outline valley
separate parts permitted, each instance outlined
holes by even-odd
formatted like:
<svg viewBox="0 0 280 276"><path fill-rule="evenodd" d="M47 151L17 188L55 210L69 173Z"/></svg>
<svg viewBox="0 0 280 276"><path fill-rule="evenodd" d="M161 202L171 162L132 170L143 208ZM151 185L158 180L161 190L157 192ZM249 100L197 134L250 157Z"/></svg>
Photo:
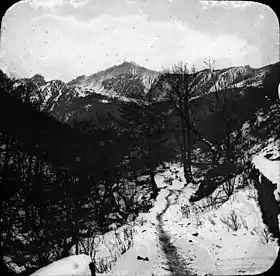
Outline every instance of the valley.
<svg viewBox="0 0 280 276"><path fill-rule="evenodd" d="M279 248L277 243L279 214L276 188L261 189L256 176L252 174L254 166L253 158L269 147L275 151L274 158L280 158L277 154L279 126L279 101L277 93L279 81L279 63L256 69L245 66L183 74L151 71L136 64L127 62L89 76L81 76L67 83L58 80L46 81L39 75L26 79L11 80L2 72L1 79L0 108L1 156L1 180L4 186L4 212L7 218L15 211L15 220L8 220L3 217L6 261L14 271L42 276L48 268L31 273L46 265L60 268L58 259L72 255L87 254L95 264L97 275L169 275L242 274L262 272L270 267L275 259ZM190 93L182 108L189 107L183 117L180 108L180 94ZM90 274L87 261L83 261L83 275ZM182 76L188 78L187 84L193 89L182 88ZM261 161L256 174L261 174L265 162ZM75 268L69 268L69 273L78 273ZM10 109L16 112L5 113L4 107ZM269 179L278 187L279 182ZM17 229L13 235L9 235L13 229Z"/></svg>

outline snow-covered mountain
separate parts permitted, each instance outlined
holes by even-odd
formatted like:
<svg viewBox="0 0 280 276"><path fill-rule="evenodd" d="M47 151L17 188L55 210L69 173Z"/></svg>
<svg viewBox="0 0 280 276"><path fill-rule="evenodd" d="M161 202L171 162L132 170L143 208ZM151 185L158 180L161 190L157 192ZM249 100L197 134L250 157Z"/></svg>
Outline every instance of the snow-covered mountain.
<svg viewBox="0 0 280 276"><path fill-rule="evenodd" d="M46 110L50 111L54 116L65 121L74 116L78 116L87 112L92 112L96 107L96 105L120 104L132 101L136 95L147 93L153 80L161 75L161 72L153 71L140 66L133 62L123 62L122 64L115 66L88 76L83 75L78 77L67 83L60 80L45 81L44 77L38 74L29 79L23 79L17 80L17 85L29 82L33 83L37 89L37 93L42 99L42 107ZM194 95L199 97L204 94L225 88L238 88L243 91L249 88L262 88L266 79L276 67L280 65L278 63L257 69L254 69L249 66L242 66L223 69L211 72L208 68L197 73L195 79L197 84ZM166 100L164 89L159 89L159 97L162 101Z"/></svg>
<svg viewBox="0 0 280 276"><path fill-rule="evenodd" d="M87 76L83 75L69 82L68 85L81 93L89 94L94 93L101 94L110 98L117 98L123 101L130 101L134 94L143 93L148 91L150 82L161 73L153 71L140 66L133 62L123 62L122 64L115 66L109 68L103 71Z"/></svg>

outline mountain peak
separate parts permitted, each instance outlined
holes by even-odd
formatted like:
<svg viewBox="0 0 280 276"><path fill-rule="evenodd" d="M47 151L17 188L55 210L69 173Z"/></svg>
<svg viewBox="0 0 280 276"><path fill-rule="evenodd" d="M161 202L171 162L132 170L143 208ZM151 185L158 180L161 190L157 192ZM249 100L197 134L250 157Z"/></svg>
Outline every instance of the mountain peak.
<svg viewBox="0 0 280 276"><path fill-rule="evenodd" d="M125 61L119 65L117 66L132 66L135 67L133 66L137 67L141 67L138 65L133 61Z"/></svg>
<svg viewBox="0 0 280 276"><path fill-rule="evenodd" d="M151 74L155 74L158 72L154 71L153 71L142 66L133 61L123 61L121 64L117 65L114 66L104 71L111 72L116 75L123 74L136 75Z"/></svg>
<svg viewBox="0 0 280 276"><path fill-rule="evenodd" d="M139 65L132 61L128 62L129 61L125 61L120 64L113 67L114 69L114 71L120 71L120 73L131 74L139 73L138 71L145 68L140 67Z"/></svg>

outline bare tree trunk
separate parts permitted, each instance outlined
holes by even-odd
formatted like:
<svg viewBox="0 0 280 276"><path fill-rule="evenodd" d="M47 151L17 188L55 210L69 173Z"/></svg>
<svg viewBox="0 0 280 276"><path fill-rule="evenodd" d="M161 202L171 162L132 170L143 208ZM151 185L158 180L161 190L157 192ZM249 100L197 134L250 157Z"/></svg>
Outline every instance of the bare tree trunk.
<svg viewBox="0 0 280 276"><path fill-rule="evenodd" d="M188 172L189 178L192 182L193 181L193 177L191 163L192 165L192 147L191 132L189 128L187 128L187 133L188 147L187 154Z"/></svg>
<svg viewBox="0 0 280 276"><path fill-rule="evenodd" d="M157 185L155 181L155 173L152 169L150 172L150 179L152 190L152 191L156 192L154 191L157 191Z"/></svg>
<svg viewBox="0 0 280 276"><path fill-rule="evenodd" d="M78 241L75 246L75 255L78 255L79 254L79 250Z"/></svg>
<svg viewBox="0 0 280 276"><path fill-rule="evenodd" d="M181 116L181 129L182 137L183 141L181 151L181 158L184 169L184 176L186 180L187 183L192 182L193 180L191 165L192 144L191 137L191 131L188 125L190 125L190 120L188 120L188 123L186 127L186 121ZM190 117L185 114L185 117L189 118ZM187 131L187 136L186 134Z"/></svg>
<svg viewBox="0 0 280 276"><path fill-rule="evenodd" d="M185 116L187 123L187 139L188 143L187 150L187 156L188 154L187 161L188 177L190 182L194 181L193 180L192 169L191 165L192 163L192 149L193 151L191 136L191 130L189 126L192 124L191 121L190 108L189 103L189 99L186 103L185 108Z"/></svg>

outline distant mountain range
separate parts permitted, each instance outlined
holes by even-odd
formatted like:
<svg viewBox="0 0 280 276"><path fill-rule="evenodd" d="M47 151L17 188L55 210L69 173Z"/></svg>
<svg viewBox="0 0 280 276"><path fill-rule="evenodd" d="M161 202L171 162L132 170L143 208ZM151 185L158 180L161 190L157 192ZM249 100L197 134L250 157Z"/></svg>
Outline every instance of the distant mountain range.
<svg viewBox="0 0 280 276"><path fill-rule="evenodd" d="M56 117L64 121L74 118L82 118L89 117L97 113L101 114L108 111L113 112L118 106L129 102L133 100L135 93L139 94L148 92L150 82L161 74L161 72L153 71L140 66L133 62L124 62L121 64L93 74L89 76L80 76L67 83L60 80L45 81L44 77L38 74L28 79L27 78L17 80L17 84L23 84L28 81L34 83L43 98L43 107L50 112ZM262 88L267 78L275 68L279 68L279 63L266 66L258 69L254 69L249 66L232 67L227 69L215 70L216 80L214 84L209 70L201 70L196 76L198 79L198 85L195 95L199 97L206 93L213 91L214 87L220 89L219 84L223 78L227 83L227 88L233 87L245 90L251 87ZM166 98L165 91L160 91L160 100L165 102Z"/></svg>
<svg viewBox="0 0 280 276"><path fill-rule="evenodd" d="M0 70L0 108L1 132L7 133L12 137L23 142L30 154L44 159L46 152L49 161L69 168L74 171L77 166L76 157L82 157L82 167L91 168L95 158L88 158L99 143L98 139L92 141L92 148L88 149L88 139L83 133L86 129L81 132L74 127L74 120L83 121L96 120L102 126L113 123L116 128L123 129L122 114L119 109L124 106L128 107L135 103L134 93L147 93L149 78L159 77L159 84L163 81L159 72L154 72L132 63L125 63L92 75L79 77L68 83L56 80L46 82L43 77L37 74L31 78L11 81ZM203 70L194 75L198 82L192 102L192 106L194 118L193 123L199 131L201 136L213 143L218 143L228 131L232 132L241 128L244 122L259 123L258 112L269 112L269 108L274 105L275 109L280 108L276 101L278 97L278 88L280 81L280 62L258 69L254 69L248 66L234 67L215 71L216 79L214 83L210 80L210 70ZM176 147L177 143L175 137L179 134L178 123L179 117L177 113L173 111L169 101L166 97L164 86L158 85L159 101L156 105L156 109L163 113L169 115L164 120L165 133L168 139L168 147ZM231 120L226 126L221 119L223 115L219 110L211 111L212 98L211 91L222 88L218 83L224 79L227 89L222 91L227 94L226 111ZM43 103L41 108L53 115L49 116L44 112L40 112L29 105L24 105L13 96L21 96L24 101L25 87L31 87L31 98L41 97ZM12 97L8 95L12 85L21 86ZM278 116L274 124L279 127ZM32 149L32 145L39 145L39 148ZM102 87L102 91L96 90L95 87ZM197 139L197 147L202 146Z"/></svg>

